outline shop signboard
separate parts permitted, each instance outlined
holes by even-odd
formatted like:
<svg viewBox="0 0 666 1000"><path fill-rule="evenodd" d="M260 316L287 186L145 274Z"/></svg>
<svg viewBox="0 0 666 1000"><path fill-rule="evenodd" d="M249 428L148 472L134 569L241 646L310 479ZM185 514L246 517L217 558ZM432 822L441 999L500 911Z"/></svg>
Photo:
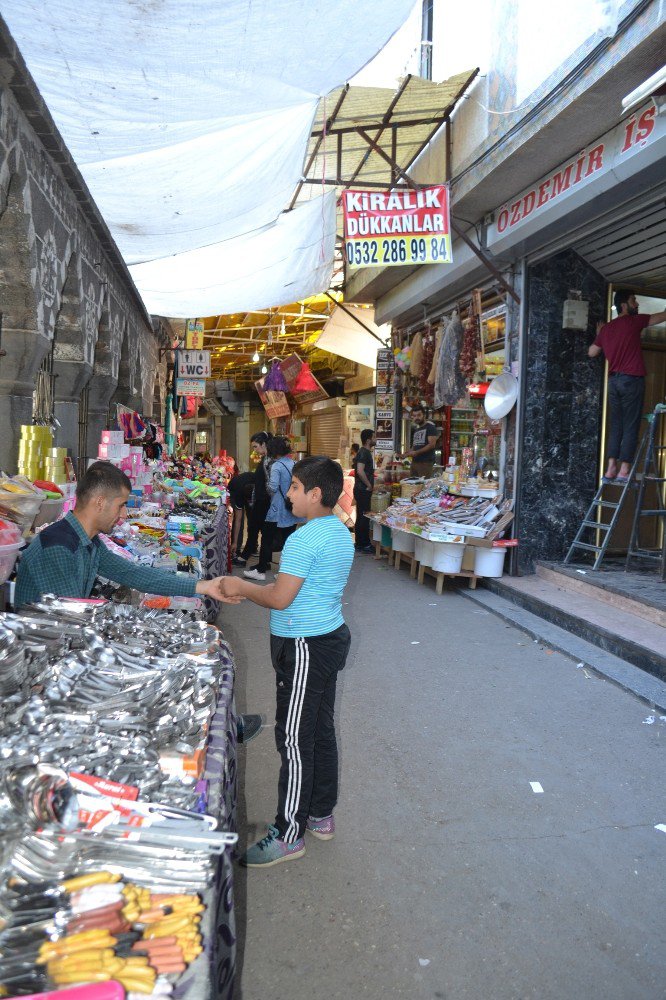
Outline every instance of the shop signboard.
<svg viewBox="0 0 666 1000"><path fill-rule="evenodd" d="M204 325L202 321L192 320L186 320L185 347L189 350L202 350L204 345Z"/></svg>
<svg viewBox="0 0 666 1000"><path fill-rule="evenodd" d="M373 266L377 267L400 266L419 264L452 264L448 185L444 184L416 189L395 189L381 192L346 189L342 194L345 253L347 266L351 269Z"/></svg>
<svg viewBox="0 0 666 1000"><path fill-rule="evenodd" d="M265 391L263 387L264 383L264 379L255 382L255 387L267 415L272 420L281 417L287 417L291 415L291 410L285 393L276 391Z"/></svg>
<svg viewBox="0 0 666 1000"><path fill-rule="evenodd" d="M176 394L179 396L191 396L204 397L206 394L206 380L195 378L176 378Z"/></svg>
<svg viewBox="0 0 666 1000"><path fill-rule="evenodd" d="M201 378L206 379L211 377L211 364L209 351L189 350L179 351L177 357L177 376L181 378Z"/></svg>
<svg viewBox="0 0 666 1000"><path fill-rule="evenodd" d="M627 165L636 154L648 146L656 146L666 132L666 116L660 115L653 99L592 144L498 208L494 213L494 222L488 229L488 246L515 232L523 233L535 225L542 225L545 217L555 211L561 215L565 203L580 199L582 190L612 173L618 181L627 175Z"/></svg>
<svg viewBox="0 0 666 1000"><path fill-rule="evenodd" d="M395 434L396 420L395 416L396 398L392 390L395 361L392 349L382 349L377 352L377 380L375 414L375 428L376 450L380 451L391 452L395 450Z"/></svg>

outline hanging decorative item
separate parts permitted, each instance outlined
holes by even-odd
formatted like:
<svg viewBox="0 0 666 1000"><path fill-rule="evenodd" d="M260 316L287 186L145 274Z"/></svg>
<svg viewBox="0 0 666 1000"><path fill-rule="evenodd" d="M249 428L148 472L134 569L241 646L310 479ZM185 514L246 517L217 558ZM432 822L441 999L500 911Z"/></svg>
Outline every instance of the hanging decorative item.
<svg viewBox="0 0 666 1000"><path fill-rule="evenodd" d="M418 378L422 375L423 347L423 335L421 331L418 331L413 338L411 346L411 355L410 372L413 377Z"/></svg>
<svg viewBox="0 0 666 1000"><path fill-rule="evenodd" d="M281 392L288 392L288 387L287 382L282 372L279 361L276 358L272 363L264 384L264 389L267 390Z"/></svg>
<svg viewBox="0 0 666 1000"><path fill-rule="evenodd" d="M302 366L297 376L292 388L292 393L297 394L319 390L319 386L311 372L307 362L303 362Z"/></svg>
<svg viewBox="0 0 666 1000"><path fill-rule="evenodd" d="M429 327L423 335L422 348L422 360L421 375L418 382L418 389L420 396L424 402L431 403L434 395L434 387L428 380L429 374L434 361L435 349L435 332Z"/></svg>

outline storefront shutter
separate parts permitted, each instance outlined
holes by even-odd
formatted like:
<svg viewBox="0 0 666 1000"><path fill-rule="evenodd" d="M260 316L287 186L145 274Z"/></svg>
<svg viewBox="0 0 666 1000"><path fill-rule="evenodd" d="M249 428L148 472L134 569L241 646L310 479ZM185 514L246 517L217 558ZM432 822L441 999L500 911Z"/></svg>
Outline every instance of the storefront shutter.
<svg viewBox="0 0 666 1000"><path fill-rule="evenodd" d="M314 455L324 455L334 459L338 458L340 447L340 439L343 433L342 410L338 408L331 411L313 414L310 418L310 443L309 454Z"/></svg>

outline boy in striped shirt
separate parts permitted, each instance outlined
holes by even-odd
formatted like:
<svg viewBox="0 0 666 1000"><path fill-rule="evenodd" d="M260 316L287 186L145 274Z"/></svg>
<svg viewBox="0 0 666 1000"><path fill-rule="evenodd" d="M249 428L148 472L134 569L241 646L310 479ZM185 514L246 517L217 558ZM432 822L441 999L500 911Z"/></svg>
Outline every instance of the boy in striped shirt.
<svg viewBox="0 0 666 1000"><path fill-rule="evenodd" d="M283 550L279 573L274 583L263 587L235 577L223 577L220 585L226 597L242 597L270 609L271 655L277 685L276 742L281 758L277 815L266 836L247 851L240 863L248 867L267 867L305 854L304 831L326 841L334 836L333 810L337 802L338 759L334 719L334 709L337 674L345 665L350 645L350 634L342 613L342 595L353 562L354 548L350 533L332 511L343 489L342 467L327 457L309 457L295 464L288 496L295 516L306 518L306 523L287 539Z"/></svg>

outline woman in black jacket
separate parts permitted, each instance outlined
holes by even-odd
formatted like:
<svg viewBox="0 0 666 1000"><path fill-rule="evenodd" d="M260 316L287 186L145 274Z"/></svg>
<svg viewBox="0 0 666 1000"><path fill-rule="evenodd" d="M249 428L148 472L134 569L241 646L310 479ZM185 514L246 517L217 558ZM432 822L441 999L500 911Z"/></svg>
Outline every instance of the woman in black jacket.
<svg viewBox="0 0 666 1000"><path fill-rule="evenodd" d="M250 439L255 453L261 457L255 472L255 478L253 498L250 515L248 521L247 539L240 555L233 559L235 565L245 565L248 559L259 551L259 535L262 531L271 501L268 489L269 461L267 455L267 444L274 436L268 432L261 431L254 434Z"/></svg>

